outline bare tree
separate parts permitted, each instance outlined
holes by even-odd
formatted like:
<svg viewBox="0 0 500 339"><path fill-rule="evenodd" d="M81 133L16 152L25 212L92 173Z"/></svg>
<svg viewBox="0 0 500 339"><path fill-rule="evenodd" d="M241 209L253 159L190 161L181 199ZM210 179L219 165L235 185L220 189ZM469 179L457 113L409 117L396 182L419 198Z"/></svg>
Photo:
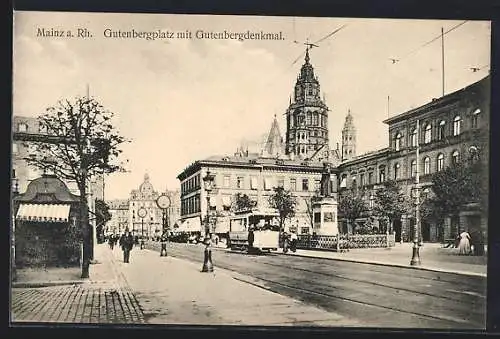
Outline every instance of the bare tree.
<svg viewBox="0 0 500 339"><path fill-rule="evenodd" d="M86 279L89 275L89 269L91 250L91 240L88 222L87 187L88 179L99 174L107 174L123 170L122 164L117 162L119 156L122 152L120 145L127 141L119 134L111 123L113 113L107 110L95 99L86 97L77 97L74 101L64 100L60 101L54 106L47 109L45 113L38 118L40 126L47 134L47 140L32 141L34 152L26 159L29 164L44 170L51 170L60 178L75 181L78 187L80 195L80 224L83 241L83 254L82 277ZM54 159L47 163L47 158Z"/></svg>

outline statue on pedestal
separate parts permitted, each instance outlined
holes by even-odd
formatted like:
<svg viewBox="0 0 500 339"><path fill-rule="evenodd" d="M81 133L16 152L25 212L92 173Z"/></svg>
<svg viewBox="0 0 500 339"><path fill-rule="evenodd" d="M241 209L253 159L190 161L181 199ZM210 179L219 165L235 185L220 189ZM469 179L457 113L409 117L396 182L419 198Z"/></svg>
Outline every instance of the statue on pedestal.
<svg viewBox="0 0 500 339"><path fill-rule="evenodd" d="M321 181L320 189L321 191L320 193L322 197L330 197L332 192L331 174L332 172L331 164L329 163L324 163L323 167L323 171Z"/></svg>

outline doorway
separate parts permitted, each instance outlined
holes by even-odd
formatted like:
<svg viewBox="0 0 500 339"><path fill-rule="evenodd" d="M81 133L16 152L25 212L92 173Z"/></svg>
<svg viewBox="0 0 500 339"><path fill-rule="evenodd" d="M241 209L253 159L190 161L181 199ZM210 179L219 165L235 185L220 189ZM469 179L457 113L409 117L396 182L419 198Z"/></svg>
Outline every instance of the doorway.
<svg viewBox="0 0 500 339"><path fill-rule="evenodd" d="M398 219L393 221L393 230L395 233L395 240L396 242L400 242L401 240L402 232L402 223L400 219Z"/></svg>

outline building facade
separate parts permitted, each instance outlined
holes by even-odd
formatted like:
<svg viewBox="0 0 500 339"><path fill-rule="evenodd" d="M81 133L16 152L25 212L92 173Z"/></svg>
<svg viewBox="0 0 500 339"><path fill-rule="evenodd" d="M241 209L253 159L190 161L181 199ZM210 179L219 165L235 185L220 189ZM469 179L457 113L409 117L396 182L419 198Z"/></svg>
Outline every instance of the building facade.
<svg viewBox="0 0 500 339"><path fill-rule="evenodd" d="M210 193L210 212L218 214L217 230L210 230L215 233L225 233L229 230L227 222L237 193L245 194L256 203L259 210L271 210L268 201L269 197L274 193L273 188L280 186L292 192L297 198L297 208L295 217L287 223L287 227L291 226L298 229L300 233L313 233L311 217L308 211L308 204L313 196L318 194L323 167L322 163L285 159L278 159L236 155L238 156L215 156L204 160L196 161L186 168L178 177L181 183L181 218L183 222L187 221L198 226L200 232L205 232L202 223L207 213L207 193L202 182L208 171L215 175L215 190ZM336 191L337 179L335 173L332 177L332 192Z"/></svg>
<svg viewBox="0 0 500 339"><path fill-rule="evenodd" d="M157 202L158 197L163 194L167 195L170 199L170 207L166 209L166 227L172 228L175 223L180 219L180 192L177 190L165 190L165 192L159 192L155 190L151 182L148 174L145 174L144 179L138 188L131 191L128 201L128 224L129 230L138 235L143 234L149 237L161 235L163 227L163 211L158 207ZM138 211L142 208L146 210L146 216L142 219Z"/></svg>
<svg viewBox="0 0 500 339"><path fill-rule="evenodd" d="M109 208L109 212L112 218L107 222L106 227L106 233L119 234L123 234L129 227L129 203L128 199L114 199L106 202Z"/></svg>
<svg viewBox="0 0 500 339"><path fill-rule="evenodd" d="M381 184L389 179L396 180L410 199L418 167L419 176L424 196L432 192L432 175L456 163L467 161L475 150L480 150L482 159L487 167L489 145L482 136L489 134L490 76L464 88L434 100L419 107L392 117L384 121L388 126L390 147L358 156L344 162L338 167L341 193L351 189L362 189L366 191L367 200ZM454 236L464 229L487 229L487 215L476 210L464 206L464 210L457 219L444 215L441 223L422 221L422 236L424 241L442 241ZM415 220L414 215L409 214L394 223L393 228L396 233L396 241L400 240L402 234L405 241L409 239ZM416 154L417 144L419 148L419 158L417 163Z"/></svg>

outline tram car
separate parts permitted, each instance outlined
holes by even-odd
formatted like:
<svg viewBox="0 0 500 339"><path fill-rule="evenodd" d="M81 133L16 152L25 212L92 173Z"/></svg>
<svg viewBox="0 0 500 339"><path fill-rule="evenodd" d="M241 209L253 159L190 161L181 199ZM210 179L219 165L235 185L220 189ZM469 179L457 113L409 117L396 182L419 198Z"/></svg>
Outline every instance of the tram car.
<svg viewBox="0 0 500 339"><path fill-rule="evenodd" d="M279 223L278 219L279 215L275 213L255 211L249 211L230 217L229 246L231 250L268 252L279 249ZM249 239L250 233L253 233L253 244L250 248Z"/></svg>

